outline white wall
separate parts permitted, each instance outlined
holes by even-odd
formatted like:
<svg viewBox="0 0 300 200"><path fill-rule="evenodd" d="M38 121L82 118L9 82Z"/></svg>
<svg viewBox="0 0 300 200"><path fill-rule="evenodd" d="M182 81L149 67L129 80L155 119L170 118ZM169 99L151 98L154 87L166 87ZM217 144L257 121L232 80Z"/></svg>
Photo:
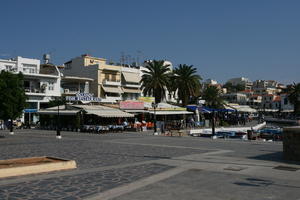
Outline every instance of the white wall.
<svg viewBox="0 0 300 200"><path fill-rule="evenodd" d="M5 70L6 70L6 66L12 66L12 68L17 68L17 62L16 61L8 60L0 59L0 71Z"/></svg>
<svg viewBox="0 0 300 200"><path fill-rule="evenodd" d="M290 103L290 101L288 99L288 95L286 94L282 94L280 95L281 99L281 109L282 111L287 110L294 110L294 105ZM288 104L285 104L286 103Z"/></svg>
<svg viewBox="0 0 300 200"><path fill-rule="evenodd" d="M36 73L39 73L40 67L40 60L28 58L25 58L18 56L16 60L17 60L18 73L19 71L25 73L27 72L24 72L23 66L24 64L35 65L37 70Z"/></svg>

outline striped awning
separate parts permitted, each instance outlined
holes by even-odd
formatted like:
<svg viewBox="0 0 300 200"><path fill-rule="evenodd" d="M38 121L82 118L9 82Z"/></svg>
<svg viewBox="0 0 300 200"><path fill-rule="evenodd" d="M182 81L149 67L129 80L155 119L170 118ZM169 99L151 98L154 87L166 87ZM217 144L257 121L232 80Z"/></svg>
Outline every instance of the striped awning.
<svg viewBox="0 0 300 200"><path fill-rule="evenodd" d="M190 114L194 114L193 112L185 111L157 111L156 110L155 115L177 115ZM154 111L151 111L148 113L153 114L154 114Z"/></svg>
<svg viewBox="0 0 300 200"><path fill-rule="evenodd" d="M59 115L76 115L79 111L80 110L59 110ZM40 110L37 112L38 114L53 115L58 115L58 111L53 110L49 110L45 109L44 110Z"/></svg>
<svg viewBox="0 0 300 200"><path fill-rule="evenodd" d="M126 72L122 72L122 76L123 75L126 82L139 83L141 79L140 75L137 73Z"/></svg>
<svg viewBox="0 0 300 200"><path fill-rule="evenodd" d="M74 107L81 108L88 114L92 114L96 115L100 117L110 118L119 117L134 117L134 115L126 112L121 111L121 110L109 107L98 105L73 105Z"/></svg>
<svg viewBox="0 0 300 200"><path fill-rule="evenodd" d="M119 87L114 87L102 86L103 90L108 93L119 93L117 94L121 93L124 93L122 89Z"/></svg>
<svg viewBox="0 0 300 200"><path fill-rule="evenodd" d="M135 89L127 88L123 88L123 92L126 93L139 93L142 91L139 89Z"/></svg>

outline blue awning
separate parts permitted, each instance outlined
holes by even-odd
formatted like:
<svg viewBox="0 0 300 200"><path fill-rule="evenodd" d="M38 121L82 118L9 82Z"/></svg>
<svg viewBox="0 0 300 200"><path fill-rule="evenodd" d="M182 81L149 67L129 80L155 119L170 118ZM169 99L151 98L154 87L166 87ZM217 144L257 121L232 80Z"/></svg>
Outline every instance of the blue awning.
<svg viewBox="0 0 300 200"><path fill-rule="evenodd" d="M24 109L24 112L27 113L36 113L37 111L37 109Z"/></svg>
<svg viewBox="0 0 300 200"><path fill-rule="evenodd" d="M235 110L233 109L216 109L203 106L192 105L188 105L187 108L188 109L194 111L197 109L201 112L205 113L218 112L235 112Z"/></svg>

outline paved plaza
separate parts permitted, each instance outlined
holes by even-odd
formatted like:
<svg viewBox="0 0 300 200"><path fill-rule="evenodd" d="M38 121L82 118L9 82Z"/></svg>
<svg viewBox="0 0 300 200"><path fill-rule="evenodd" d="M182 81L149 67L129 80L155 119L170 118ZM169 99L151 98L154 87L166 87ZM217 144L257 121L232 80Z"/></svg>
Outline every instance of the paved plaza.
<svg viewBox="0 0 300 200"><path fill-rule="evenodd" d="M64 199L85 199L89 200L104 199L124 200L151 199L170 199L174 200L189 199L231 200L240 199L256 199L261 200L266 199L287 199L300 200L300 163L287 163L282 160L282 142L245 141L203 138L199 137L176 137L154 136L150 133L114 133L102 135L70 132L62 132L62 140L55 139L56 131L26 130L17 130L14 135L8 135L8 131L0 131L0 135L6 136L0 139L0 155L2 159L43 156L50 156L75 160L77 164L77 169L38 174L0 179L0 199L18 199L22 200L33 199L37 200Z"/></svg>

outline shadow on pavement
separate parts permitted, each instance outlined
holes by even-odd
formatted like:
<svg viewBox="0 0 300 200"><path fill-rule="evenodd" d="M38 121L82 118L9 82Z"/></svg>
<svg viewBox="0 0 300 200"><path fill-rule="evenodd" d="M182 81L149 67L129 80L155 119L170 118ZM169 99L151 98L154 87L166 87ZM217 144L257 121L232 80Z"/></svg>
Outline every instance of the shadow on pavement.
<svg viewBox="0 0 300 200"><path fill-rule="evenodd" d="M296 161L292 161L284 160L283 156L283 152L281 151L277 152L275 152L259 155L251 157L247 157L250 159L262 160L269 161L273 161L283 163L289 164L293 164L300 165L300 162Z"/></svg>

